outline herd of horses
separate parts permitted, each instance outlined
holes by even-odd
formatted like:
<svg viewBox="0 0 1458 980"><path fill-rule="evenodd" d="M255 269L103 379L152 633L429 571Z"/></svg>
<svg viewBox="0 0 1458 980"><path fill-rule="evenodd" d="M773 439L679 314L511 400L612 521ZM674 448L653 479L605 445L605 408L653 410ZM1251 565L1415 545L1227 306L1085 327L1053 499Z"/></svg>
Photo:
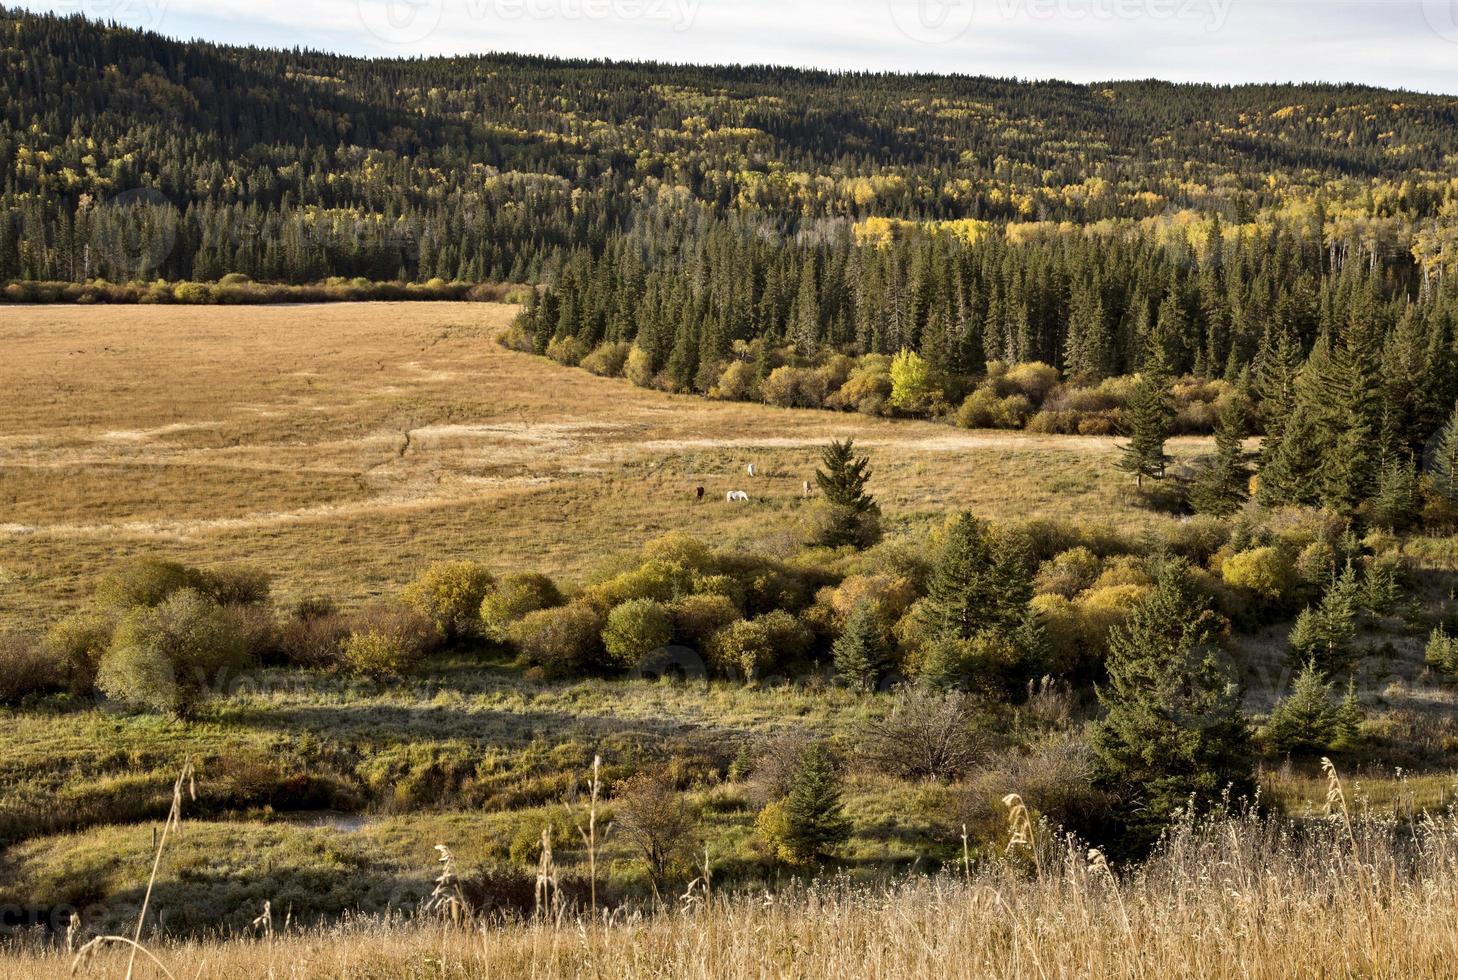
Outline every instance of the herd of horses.
<svg viewBox="0 0 1458 980"><path fill-rule="evenodd" d="M742 490L731 490L726 493L725 500L729 503L748 503L750 499L749 494ZM701 502L705 499L706 488L701 485L695 488L695 496L696 502ZM802 495L807 498L811 495L811 482L805 479L802 483ZM747 475L752 479L756 476L756 469L755 464L749 463L746 468Z"/></svg>

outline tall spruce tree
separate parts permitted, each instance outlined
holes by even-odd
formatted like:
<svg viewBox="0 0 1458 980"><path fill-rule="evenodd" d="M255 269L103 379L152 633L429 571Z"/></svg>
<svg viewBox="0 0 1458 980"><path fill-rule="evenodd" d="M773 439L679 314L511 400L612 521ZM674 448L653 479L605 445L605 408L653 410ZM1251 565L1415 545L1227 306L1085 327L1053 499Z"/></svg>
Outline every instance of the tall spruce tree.
<svg viewBox="0 0 1458 980"><path fill-rule="evenodd" d="M883 673L890 658L890 649L881 615L874 602L866 601L857 606L848 619L843 630L832 646L832 659L837 673L856 689L864 691L872 690Z"/></svg>
<svg viewBox="0 0 1458 980"><path fill-rule="evenodd" d="M1197 512L1222 517L1228 516L1238 510L1249 497L1250 469L1246 461L1244 442L1246 431L1246 407L1243 399L1231 398L1223 409L1215 431L1216 450L1213 458L1197 476L1190 490L1190 503Z"/></svg>
<svg viewBox="0 0 1458 980"><path fill-rule="evenodd" d="M1192 803L1198 810L1214 806L1227 791L1240 798L1254 789L1250 736L1233 670L1217 642L1225 626L1198 590L1187 566L1166 558L1156 571L1156 587L1109 636L1108 684L1098 692L1107 714L1094 726L1092 741L1097 781L1106 789L1125 798L1118 812L1125 834L1124 843L1134 851L1150 845L1177 810Z"/></svg>
<svg viewBox="0 0 1458 980"><path fill-rule="evenodd" d="M1168 459L1165 449L1174 415L1169 389L1169 378L1163 358L1156 352L1148 360L1136 383L1127 408L1124 428L1128 442L1120 447L1119 468L1135 476L1137 485L1142 487L1145 478L1163 479Z"/></svg>
<svg viewBox="0 0 1458 980"><path fill-rule="evenodd" d="M826 501L835 506L845 507L860 513L879 513L879 507L866 488L873 472L869 469L869 457L855 457L853 438L834 440L821 451L821 467L815 473L816 483Z"/></svg>

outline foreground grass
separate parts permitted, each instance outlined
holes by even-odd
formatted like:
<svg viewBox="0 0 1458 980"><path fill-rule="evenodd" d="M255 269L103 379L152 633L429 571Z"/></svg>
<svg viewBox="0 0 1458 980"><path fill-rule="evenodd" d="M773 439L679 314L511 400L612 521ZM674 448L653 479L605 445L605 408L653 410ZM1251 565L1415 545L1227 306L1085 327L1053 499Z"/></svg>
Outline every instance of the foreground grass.
<svg viewBox="0 0 1458 980"><path fill-rule="evenodd" d="M173 975L203 978L509 978L594 977L757 978L766 976L907 978L918 977L1448 977L1458 956L1458 827L1451 818L1426 824L1411 833L1387 823L1349 822L1338 816L1300 829L1251 819L1228 819L1179 830L1139 872L1113 877L1097 857L1040 836L1038 863L1026 852L941 877L908 879L869 891L834 882L789 888L776 895L710 895L696 888L674 912L615 916L603 923L549 917L532 923L457 928L423 920L359 921L317 932L305 931L208 942L158 946L158 955ZM37 951L0 960L0 976L46 980L71 975L72 957L63 951ZM82 966L82 976L119 976L126 956L112 952ZM161 976L149 965L139 977Z"/></svg>

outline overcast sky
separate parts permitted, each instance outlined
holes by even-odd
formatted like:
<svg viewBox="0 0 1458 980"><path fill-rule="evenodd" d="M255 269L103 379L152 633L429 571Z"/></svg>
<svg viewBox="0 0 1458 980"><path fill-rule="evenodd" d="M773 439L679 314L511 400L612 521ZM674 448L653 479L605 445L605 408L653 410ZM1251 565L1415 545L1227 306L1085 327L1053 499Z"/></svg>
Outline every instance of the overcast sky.
<svg viewBox="0 0 1458 980"><path fill-rule="evenodd" d="M276 46L301 45L363 55L437 54L500 51L707 63L746 62L847 69L956 72L1085 81L1144 77L1215 82L1316 80L1351 81L1458 95L1458 0L60 0L20 4L31 9L86 14L181 37Z"/></svg>

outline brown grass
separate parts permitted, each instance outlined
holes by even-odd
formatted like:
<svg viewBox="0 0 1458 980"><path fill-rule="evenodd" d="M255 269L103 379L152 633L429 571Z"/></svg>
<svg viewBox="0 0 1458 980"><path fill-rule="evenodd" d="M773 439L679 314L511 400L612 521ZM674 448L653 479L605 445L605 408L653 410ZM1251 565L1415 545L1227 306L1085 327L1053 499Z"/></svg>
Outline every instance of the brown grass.
<svg viewBox="0 0 1458 980"><path fill-rule="evenodd" d="M352 602L392 590L430 560L455 555L483 557L496 566L579 575L603 552L626 550L665 530L678 528L730 543L750 543L794 523L819 445L834 435L853 435L874 455L876 488L888 513L903 526L937 520L951 508L970 507L987 516L1074 515L1134 528L1160 519L1130 505L1122 477L1112 469L1113 439L963 432L942 425L669 396L502 349L493 339L517 308L490 304L380 303L290 307L9 308L0 326L0 389L12 394L0 403L0 582L7 592L0 626L51 616L83 597L105 564L129 554L161 551L198 564L247 558L279 572L283 597L330 591ZM728 489L747 489L755 499L749 507L723 504ZM691 490L706 485L709 502L695 507ZM743 471L750 460L765 474L750 482ZM1197 447L1199 440L1179 440L1175 452Z"/></svg>
<svg viewBox="0 0 1458 980"><path fill-rule="evenodd" d="M656 916L469 929L427 920L345 923L325 931L157 947L159 956L176 975L203 978L639 978L867 977L888 980L917 977L1198 977L1217 978L1353 977L1434 978L1451 976L1458 953L1458 827L1450 820L1427 823L1411 842L1393 825L1360 821L1349 826L1339 815L1295 838L1282 826L1251 819L1227 819L1177 830L1162 852L1137 874L1116 877L1099 855L1040 837L1044 869L1036 875L999 861L931 879L915 878L869 892L832 884L792 887L775 896L689 896L678 911ZM59 950L0 960L0 976L49 980L69 975L70 957ZM117 975L125 953L102 954L83 975Z"/></svg>

